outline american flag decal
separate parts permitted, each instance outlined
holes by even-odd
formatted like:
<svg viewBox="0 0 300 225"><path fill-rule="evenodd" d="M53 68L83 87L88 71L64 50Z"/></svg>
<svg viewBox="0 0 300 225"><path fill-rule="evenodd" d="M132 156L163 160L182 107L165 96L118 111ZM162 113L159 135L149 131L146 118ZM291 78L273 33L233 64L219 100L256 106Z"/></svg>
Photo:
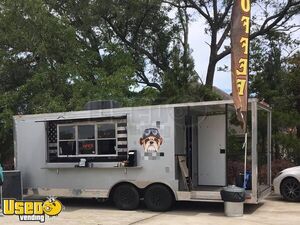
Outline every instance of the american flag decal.
<svg viewBox="0 0 300 225"><path fill-rule="evenodd" d="M49 157L58 155L57 154L57 124L53 122L49 122L48 125L48 130L47 134L48 140L48 149Z"/></svg>
<svg viewBox="0 0 300 225"><path fill-rule="evenodd" d="M57 143L57 124L53 122L50 122L48 125L48 143Z"/></svg>
<svg viewBox="0 0 300 225"><path fill-rule="evenodd" d="M127 121L125 120L121 122L119 121L117 124L117 145L118 153L123 152L127 152L128 145L127 140Z"/></svg>

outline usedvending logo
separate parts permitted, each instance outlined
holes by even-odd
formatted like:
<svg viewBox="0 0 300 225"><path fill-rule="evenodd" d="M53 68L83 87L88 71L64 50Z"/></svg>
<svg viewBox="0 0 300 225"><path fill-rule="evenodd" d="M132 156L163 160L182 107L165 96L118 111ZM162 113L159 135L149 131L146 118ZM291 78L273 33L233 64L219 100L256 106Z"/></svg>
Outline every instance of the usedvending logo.
<svg viewBox="0 0 300 225"><path fill-rule="evenodd" d="M19 216L19 220L22 221L38 221L44 224L46 215L50 216L50 217L59 215L64 207L60 201L53 197L49 197L46 201L28 201L30 200L22 201L18 201L14 199L3 199L3 214L7 216L15 215Z"/></svg>

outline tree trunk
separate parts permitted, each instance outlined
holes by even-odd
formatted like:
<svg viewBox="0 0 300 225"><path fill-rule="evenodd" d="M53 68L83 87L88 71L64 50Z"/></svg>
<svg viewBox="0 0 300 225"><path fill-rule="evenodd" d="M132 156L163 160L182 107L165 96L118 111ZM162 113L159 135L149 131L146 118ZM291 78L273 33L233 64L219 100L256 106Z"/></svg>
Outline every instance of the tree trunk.
<svg viewBox="0 0 300 225"><path fill-rule="evenodd" d="M217 36L218 30L216 27L212 27L211 33L210 52L209 62L206 77L206 86L210 88L212 88L213 84L215 69L217 62L218 51L217 44Z"/></svg>
<svg viewBox="0 0 300 225"><path fill-rule="evenodd" d="M212 88L213 84L215 70L217 62L216 61L216 54L215 54L211 52L210 58L207 71L206 80L206 86Z"/></svg>

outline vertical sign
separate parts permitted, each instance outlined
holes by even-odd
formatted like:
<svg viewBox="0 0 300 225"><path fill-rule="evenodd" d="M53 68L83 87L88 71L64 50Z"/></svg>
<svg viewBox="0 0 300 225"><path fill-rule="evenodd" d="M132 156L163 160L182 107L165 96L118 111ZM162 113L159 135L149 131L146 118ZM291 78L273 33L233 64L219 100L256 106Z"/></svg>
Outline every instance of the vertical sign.
<svg viewBox="0 0 300 225"><path fill-rule="evenodd" d="M249 43L250 21L250 14L251 4L250 0L235 0L235 2L232 10L231 23L231 63L232 85L232 92L234 103L237 113L239 119L243 124L243 129L246 133L247 117L248 91L248 73L249 59L248 55L249 51Z"/></svg>

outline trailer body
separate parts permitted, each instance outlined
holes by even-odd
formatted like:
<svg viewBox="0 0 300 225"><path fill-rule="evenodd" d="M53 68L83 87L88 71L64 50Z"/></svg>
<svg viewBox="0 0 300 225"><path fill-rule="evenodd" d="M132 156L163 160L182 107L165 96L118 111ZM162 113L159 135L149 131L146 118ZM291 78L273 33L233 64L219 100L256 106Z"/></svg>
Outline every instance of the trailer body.
<svg viewBox="0 0 300 225"><path fill-rule="evenodd" d="M14 116L15 169L21 170L24 194L28 196L53 196L99 198L109 198L115 186L124 183L129 183L142 192L154 184L162 184L169 188L177 201L221 201L220 189L225 186L236 182L235 175L230 175L231 161L228 151L231 146L232 132L239 140L242 139L240 128L235 125L229 130L229 124L234 113L233 101L229 100L218 101L120 108L28 115L20 115ZM248 166L251 173L251 186L247 192L246 203L257 203L271 191L271 156L270 151L271 133L271 109L254 99L249 99L249 139ZM262 149L258 143L258 110L265 112L263 119L266 120L265 144ZM129 157L129 152L135 155L135 164L130 166L124 163ZM148 146L146 142L149 134L153 136L153 141L157 143L153 148ZM179 160L186 159L185 163ZM244 155L242 150L239 154Z"/></svg>

